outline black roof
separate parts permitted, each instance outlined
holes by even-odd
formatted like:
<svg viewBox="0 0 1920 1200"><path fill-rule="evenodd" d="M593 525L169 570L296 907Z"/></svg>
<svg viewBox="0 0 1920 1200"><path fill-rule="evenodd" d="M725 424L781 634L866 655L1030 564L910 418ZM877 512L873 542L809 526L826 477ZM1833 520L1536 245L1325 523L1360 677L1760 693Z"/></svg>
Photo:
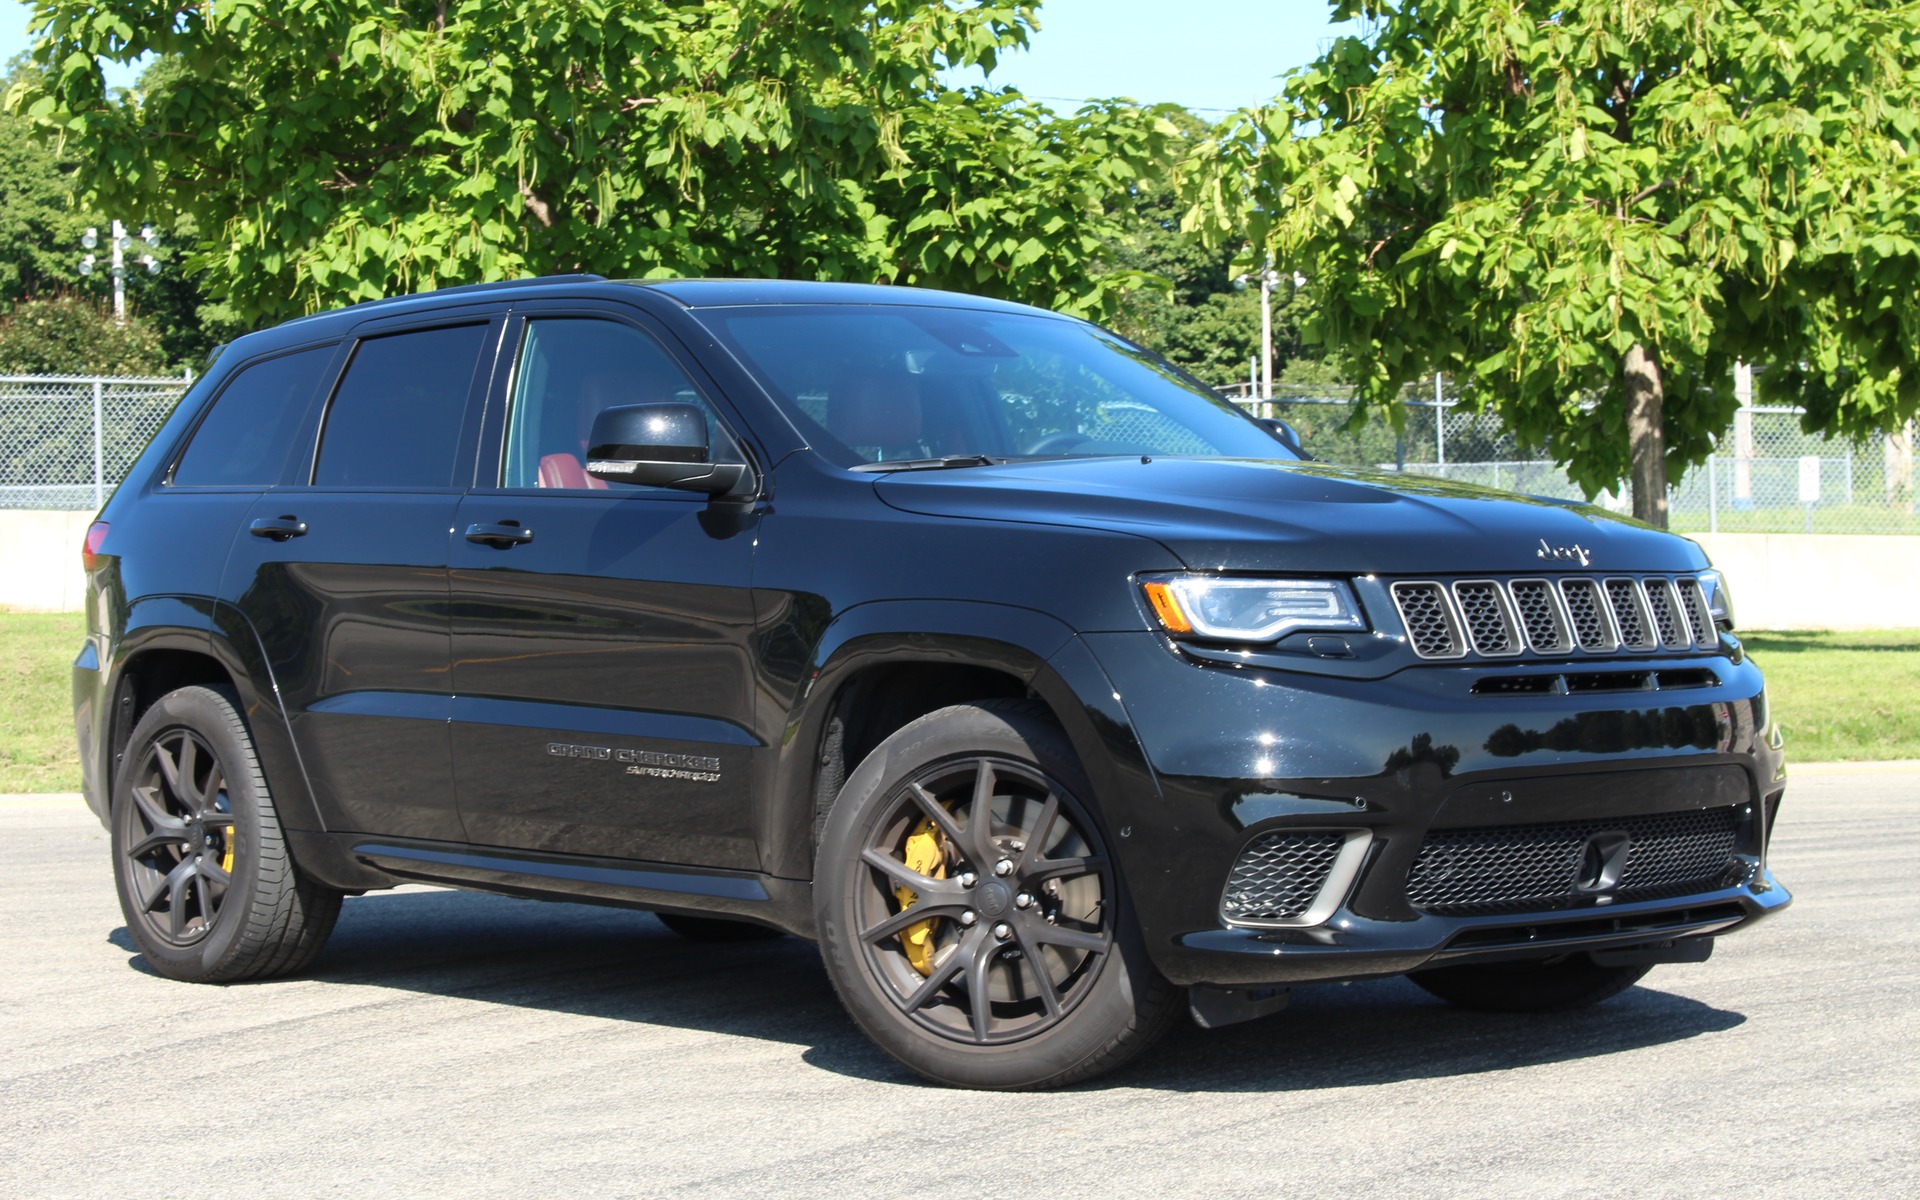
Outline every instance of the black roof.
<svg viewBox="0 0 1920 1200"><path fill-rule="evenodd" d="M264 343L290 344L340 336L346 328L370 317L395 316L460 303L484 302L500 293L540 293L618 295L621 290L640 287L687 308L801 304L896 305L999 311L1051 316L1048 310L991 298L920 288L872 284L783 280L676 279L611 281L596 274L562 274L457 286L374 300L295 318L236 339L257 347Z"/></svg>

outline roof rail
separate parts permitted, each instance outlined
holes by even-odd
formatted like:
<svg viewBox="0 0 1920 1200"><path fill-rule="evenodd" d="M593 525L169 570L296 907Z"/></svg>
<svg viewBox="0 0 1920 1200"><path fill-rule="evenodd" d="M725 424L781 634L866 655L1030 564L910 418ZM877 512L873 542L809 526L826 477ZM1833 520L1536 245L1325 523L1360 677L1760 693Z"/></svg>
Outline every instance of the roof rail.
<svg viewBox="0 0 1920 1200"><path fill-rule="evenodd" d="M338 309L332 309L291 319L287 324L350 311L356 311L434 296L506 289L514 289L570 282L604 282L607 276L589 273L563 273L557 274L452 286L421 292L364 301Z"/></svg>

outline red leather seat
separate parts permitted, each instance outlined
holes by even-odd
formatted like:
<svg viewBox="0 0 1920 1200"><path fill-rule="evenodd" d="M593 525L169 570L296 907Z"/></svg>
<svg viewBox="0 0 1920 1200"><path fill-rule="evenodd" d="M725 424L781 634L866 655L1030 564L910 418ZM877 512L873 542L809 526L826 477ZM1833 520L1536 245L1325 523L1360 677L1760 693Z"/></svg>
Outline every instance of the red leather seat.
<svg viewBox="0 0 1920 1200"><path fill-rule="evenodd" d="M606 482L587 473L580 459L576 455L565 453L556 453L543 456L540 461L538 475L538 486L544 488L559 488L603 490L608 487Z"/></svg>

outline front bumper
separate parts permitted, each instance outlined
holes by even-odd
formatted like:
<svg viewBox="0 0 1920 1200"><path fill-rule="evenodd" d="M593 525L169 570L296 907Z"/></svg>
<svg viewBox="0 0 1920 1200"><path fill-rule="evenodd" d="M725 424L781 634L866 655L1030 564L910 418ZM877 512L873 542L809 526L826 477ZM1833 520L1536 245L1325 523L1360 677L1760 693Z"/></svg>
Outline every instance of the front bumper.
<svg viewBox="0 0 1920 1200"><path fill-rule="evenodd" d="M1487 664L1413 667L1372 679L1199 662L1154 634L1095 634L1082 638L1112 687L1145 759L1129 795L1102 799L1123 878L1155 964L1175 983L1253 986L1395 974L1442 962L1549 955L1724 934L1778 911L1791 900L1766 867L1766 847L1785 779L1757 668L1721 656L1707 660L1718 683L1675 690L1552 695L1491 692L1483 681L1515 668ZM1726 876L1687 894L1645 898L1601 892L1539 908L1455 915L1418 910L1407 899L1408 873L1430 830L1534 825L1716 808L1736 813L1736 843ZM1220 901L1229 873L1248 843L1278 830L1365 831L1369 849L1358 872L1315 924L1290 928L1245 927L1223 918ZM1634 661L1641 670L1699 668L1702 658Z"/></svg>

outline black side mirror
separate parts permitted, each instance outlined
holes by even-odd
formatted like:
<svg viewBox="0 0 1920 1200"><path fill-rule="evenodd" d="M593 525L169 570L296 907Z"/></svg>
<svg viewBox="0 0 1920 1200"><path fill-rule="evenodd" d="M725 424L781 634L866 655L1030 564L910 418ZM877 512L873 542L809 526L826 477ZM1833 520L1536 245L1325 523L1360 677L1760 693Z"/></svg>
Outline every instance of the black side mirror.
<svg viewBox="0 0 1920 1200"><path fill-rule="evenodd" d="M718 496L736 494L749 479L746 465L712 463L705 414L696 405L673 403L610 407L596 415L591 429L586 469L590 475L604 480L687 490Z"/></svg>
<svg viewBox="0 0 1920 1200"><path fill-rule="evenodd" d="M1311 458L1304 450L1299 434L1291 425L1284 421L1274 418L1260 418L1256 421L1271 434L1274 438L1303 459Z"/></svg>

